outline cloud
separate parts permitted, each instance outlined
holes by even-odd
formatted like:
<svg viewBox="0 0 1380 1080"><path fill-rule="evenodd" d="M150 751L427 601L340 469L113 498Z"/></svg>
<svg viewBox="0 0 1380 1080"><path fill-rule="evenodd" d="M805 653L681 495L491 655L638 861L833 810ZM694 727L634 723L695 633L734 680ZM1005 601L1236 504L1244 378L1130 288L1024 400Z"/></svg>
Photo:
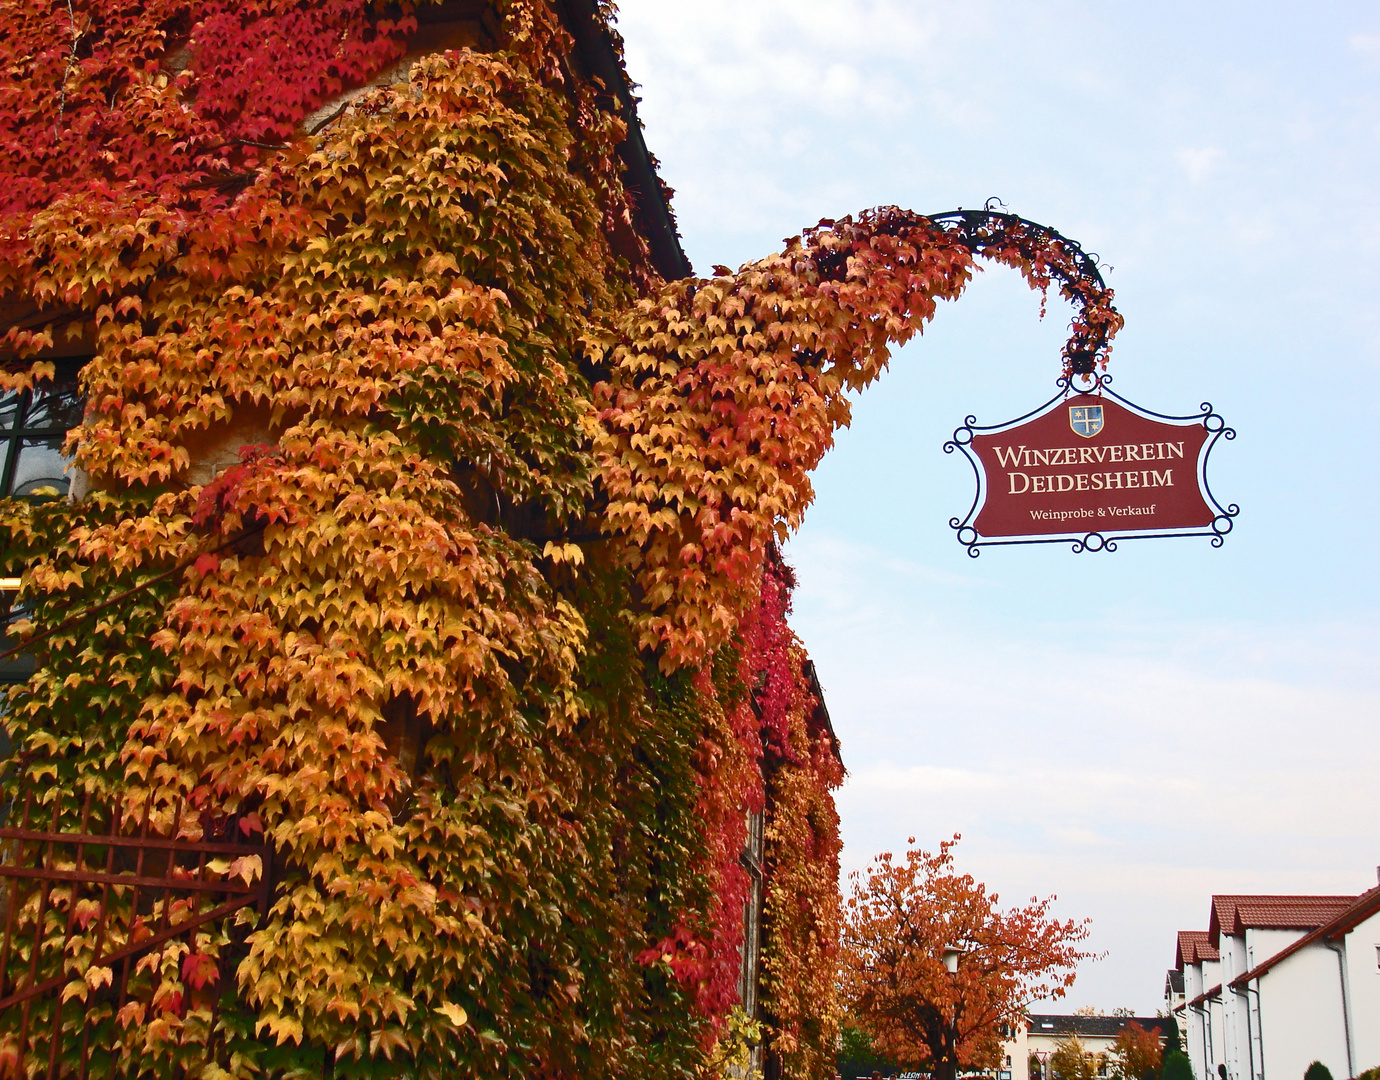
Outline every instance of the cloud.
<svg viewBox="0 0 1380 1080"><path fill-rule="evenodd" d="M1380 758L1377 595L1370 465L1374 459L1379 217L1372 207L1380 128L1379 35L1337 33L1335 20L1245 19L1231 5L1191 5L1168 13L1124 5L1024 5L1005 0L709 0L697 5L621 0L631 74L643 80L648 142L664 161L690 254L700 266L756 258L816 219L890 201L923 210L976 205L992 194L1103 254L1128 323L1113 361L1119 387L1150 405L1216 400L1242 435L1221 458L1221 492L1244 505L1240 529L1221 553L1193 541L1138 545L1093 562L1053 548L962 556L943 522L972 498L971 477L936 449L969 408L988 422L1016 415L1048 392L1068 316L1061 308L1037 327L1032 300L1009 270L986 274L858 405L857 420L816 476L821 502L788 552L801 574L794 621L818 665L851 777L839 794L849 867L914 833L928 847L962 830L961 861L1006 896L1058 893L1063 914L1094 916L1095 948L1111 950L1066 1004L1156 1006L1176 929L1203 926L1212 891L1348 891L1368 886L1380 816L1367 799ZM1328 398L1325 421L1299 402L1299 371L1338 371L1349 392Z"/></svg>
<svg viewBox="0 0 1380 1080"><path fill-rule="evenodd" d="M1225 150L1213 147L1204 148L1184 148L1176 151L1175 156L1178 162L1192 183L1197 184L1203 182L1215 174L1226 157Z"/></svg>
<svg viewBox="0 0 1380 1080"><path fill-rule="evenodd" d="M1348 45L1352 51L1372 62L1380 61L1380 35L1361 33L1351 35L1348 39Z"/></svg>
<svg viewBox="0 0 1380 1080"><path fill-rule="evenodd" d="M956 36L969 36L975 20L960 3L894 3L887 0L760 0L749 5L713 0L697 5L675 5L656 0L629 0L621 5L620 25L628 43L628 64L634 76L647 72L640 111L649 139L677 190L677 208L683 222L712 222L715 231L750 235L766 226L770 231L742 253L715 251L713 262L760 256L786 234L821 218L881 201L876 189L877 172L914 153L923 136L906 124L919 96L938 102L925 110L939 124L974 126L994 114L982 101L987 95L955 68Z"/></svg>
<svg viewBox="0 0 1380 1080"><path fill-rule="evenodd" d="M976 568L937 570L843 538L806 532L787 548L800 580L793 621L818 666L850 776L838 794L845 843L844 870L860 870L879 851L900 852L911 834L927 850L959 831L959 864L1011 900L1058 893L1061 917L1094 917L1094 949L1111 951L1108 962L1088 968L1071 1003L1154 1005L1176 929L1204 926L1209 895L1227 891L1358 891L1364 887L1380 822L1371 779L1380 760L1380 680L1373 661L1380 639L1373 627L1344 620L1281 624L1200 617L1154 618L1096 601L1095 586L1075 587L1071 595L1094 599L1084 620L1078 603L1011 624L991 614L1005 587Z"/></svg>

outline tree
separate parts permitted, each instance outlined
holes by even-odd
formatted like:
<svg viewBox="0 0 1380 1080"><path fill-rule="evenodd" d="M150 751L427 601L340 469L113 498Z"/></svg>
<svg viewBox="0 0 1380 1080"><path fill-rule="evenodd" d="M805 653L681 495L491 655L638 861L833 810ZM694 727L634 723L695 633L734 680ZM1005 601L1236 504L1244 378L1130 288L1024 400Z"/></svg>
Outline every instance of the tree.
<svg viewBox="0 0 1380 1080"><path fill-rule="evenodd" d="M1162 1048L1157 1034L1142 1027L1134 1021L1130 1021L1122 1028L1113 1046L1112 1055L1118 1074L1126 1080L1153 1080L1158 1074L1162 1064Z"/></svg>
<svg viewBox="0 0 1380 1080"><path fill-rule="evenodd" d="M1195 1080L1190 1060L1181 1050L1171 1049L1164 1057L1160 1075L1161 1080Z"/></svg>
<svg viewBox="0 0 1380 1080"><path fill-rule="evenodd" d="M1332 1074L1325 1064L1318 1061L1313 1061L1307 1068L1304 1075L1304 1080L1333 1080Z"/></svg>
<svg viewBox="0 0 1380 1080"><path fill-rule="evenodd" d="M1177 1020L1173 1014L1161 1010L1158 1015L1163 1019L1164 1025L1162 1029L1164 1046L1167 1054L1172 1051L1177 1050L1181 1052L1184 1050L1184 1039Z"/></svg>
<svg viewBox="0 0 1380 1080"><path fill-rule="evenodd" d="M887 852L876 857L864 881L856 872L845 915L842 972L845 996L859 1022L868 1030L877 1049L907 1066L931 1065L938 1080L953 1080L959 1068L994 1067L1000 1046L999 1026L1004 1022L1014 1024L1029 1001L1061 997L1074 980L1076 964L1092 955L1077 948L1088 937L1088 920L1059 922L1047 914L1052 897L1003 912L998 907L999 897L969 875L956 872L952 850L960 838L957 834L934 855L913 847L900 864Z"/></svg>
<svg viewBox="0 0 1380 1080"><path fill-rule="evenodd" d="M1049 1059L1049 1077L1053 1080L1094 1080L1098 1075L1102 1056L1088 1050L1077 1036L1073 1035L1056 1043L1055 1048Z"/></svg>
<svg viewBox="0 0 1380 1080"><path fill-rule="evenodd" d="M889 1076L898 1071L897 1063L879 1052L873 1044L871 1037L853 1018L846 1017L841 1021L839 1044L836 1067L838 1075L848 1078L870 1076L875 1070Z"/></svg>

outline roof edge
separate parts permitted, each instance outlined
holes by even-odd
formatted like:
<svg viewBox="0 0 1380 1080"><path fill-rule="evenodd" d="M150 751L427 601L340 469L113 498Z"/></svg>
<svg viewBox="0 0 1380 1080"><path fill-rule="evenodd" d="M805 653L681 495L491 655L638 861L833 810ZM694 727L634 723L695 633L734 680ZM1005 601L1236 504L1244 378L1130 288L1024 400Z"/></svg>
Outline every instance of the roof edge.
<svg viewBox="0 0 1380 1080"><path fill-rule="evenodd" d="M628 174L626 186L632 195L635 213L651 251L652 261L657 271L669 281L692 276L693 268L682 247L673 212L666 197L654 158L646 144L630 81L609 28L601 16L597 0L554 0L554 5L575 40L578 53L588 71L602 81L615 101L617 111L626 124L627 136L618 148Z"/></svg>
<svg viewBox="0 0 1380 1080"><path fill-rule="evenodd" d="M1223 988L1221 984L1218 985L1203 993L1186 1003L1186 1007L1191 1008L1196 1008L1206 1002L1219 997Z"/></svg>
<svg viewBox="0 0 1380 1080"><path fill-rule="evenodd" d="M833 753L837 761L842 765L841 745L834 729L814 660L806 658L804 672L817 703L815 717L829 737Z"/></svg>
<svg viewBox="0 0 1380 1080"><path fill-rule="evenodd" d="M1229 984L1232 989L1237 989L1258 978L1295 953L1319 941L1346 935L1361 922L1380 911L1380 885L1357 897L1357 901L1329 922L1304 935L1277 953L1235 979Z"/></svg>

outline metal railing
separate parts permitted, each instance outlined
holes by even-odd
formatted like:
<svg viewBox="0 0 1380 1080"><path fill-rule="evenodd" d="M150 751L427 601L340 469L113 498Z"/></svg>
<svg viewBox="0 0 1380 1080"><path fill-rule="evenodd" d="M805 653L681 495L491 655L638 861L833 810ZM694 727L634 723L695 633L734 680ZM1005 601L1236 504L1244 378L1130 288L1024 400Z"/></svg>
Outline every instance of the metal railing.
<svg viewBox="0 0 1380 1080"><path fill-rule="evenodd" d="M239 912L251 907L266 915L270 900L271 852L242 817L199 820L188 830L184 802L158 808L147 798L140 812L123 813L119 802L98 801L89 794L37 803L32 795L25 800L17 827L0 827L3 935L0 945L0 1071L28 1077L88 1077L95 1054L104 1059L126 1023L154 1012L185 1014L191 1007L209 1011L208 1039L216 1040L216 1012L241 948ZM102 1061L96 1073L111 1076L113 1061Z"/></svg>

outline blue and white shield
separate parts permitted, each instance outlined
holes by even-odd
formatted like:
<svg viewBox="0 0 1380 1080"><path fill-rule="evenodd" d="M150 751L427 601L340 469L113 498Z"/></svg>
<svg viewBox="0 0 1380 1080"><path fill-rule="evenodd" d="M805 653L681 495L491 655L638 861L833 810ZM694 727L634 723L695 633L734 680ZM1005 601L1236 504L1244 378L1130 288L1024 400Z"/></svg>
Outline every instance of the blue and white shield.
<svg viewBox="0 0 1380 1080"><path fill-rule="evenodd" d="M1076 405L1069 408L1069 420L1072 430L1077 434L1085 438L1092 438L1101 432L1104 423L1102 406Z"/></svg>

